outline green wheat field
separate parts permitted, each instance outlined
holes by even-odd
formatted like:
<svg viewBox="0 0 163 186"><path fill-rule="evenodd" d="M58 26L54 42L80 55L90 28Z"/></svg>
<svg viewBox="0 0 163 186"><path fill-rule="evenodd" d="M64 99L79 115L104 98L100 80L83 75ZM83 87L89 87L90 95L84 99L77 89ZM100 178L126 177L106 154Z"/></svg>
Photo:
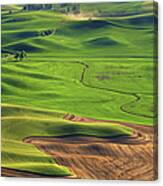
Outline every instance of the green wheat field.
<svg viewBox="0 0 163 186"><path fill-rule="evenodd" d="M2 170L2 176L41 177L81 178L92 179L125 179L152 180L157 178L156 171L156 153L155 127L157 123L157 82L157 55L156 42L157 8L152 1L135 2L79 4L13 5L5 5L1 6L2 26L2 61L1 65L2 71Z"/></svg>

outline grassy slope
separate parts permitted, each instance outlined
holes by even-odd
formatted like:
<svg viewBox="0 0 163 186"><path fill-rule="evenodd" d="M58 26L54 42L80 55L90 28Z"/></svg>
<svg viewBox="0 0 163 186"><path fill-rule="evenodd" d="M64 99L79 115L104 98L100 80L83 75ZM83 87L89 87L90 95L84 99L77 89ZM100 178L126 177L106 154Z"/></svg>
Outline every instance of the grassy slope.
<svg viewBox="0 0 163 186"><path fill-rule="evenodd" d="M53 112L49 111L41 110L34 108L32 109L27 107L5 104L4 103L3 108L2 127L2 166L4 167L17 169L21 170L26 171L48 175L63 176L68 176L72 174L66 167L58 166L52 158L38 150L32 145L23 143L23 139L30 136L56 136L79 135L99 136L103 137L125 135L131 135L132 131L126 127L114 124L107 124L99 123L93 124L75 123L66 121L60 118L64 113Z"/></svg>
<svg viewBox="0 0 163 186"><path fill-rule="evenodd" d="M3 124L2 128L3 132L3 145L2 149L3 153L3 166L18 169L61 176L71 174L66 168L51 163L53 160L30 145L22 142L23 137L36 135L47 136L55 136L75 134L102 136L112 136L122 134L130 135L131 131L127 128L118 125L106 124L85 124L68 122L58 118L62 118L64 113L70 113L86 117L119 121L125 121L139 124L154 125L154 89L153 80L154 72L153 49L152 42L154 38L153 17L151 11L152 7L149 3L147 9L142 8L144 12L139 15L131 15L123 17L99 18L95 20L74 20L62 14L46 11L19 12L12 14L2 14L2 49L14 51L25 49L28 53L28 58L22 62L15 62L12 56L2 59L2 102L10 105L3 107ZM108 12L122 9L116 5L108 7L105 5L94 5L91 10L107 7ZM41 32L48 29L56 29L55 34L44 37L40 36ZM128 12L133 13L139 6L144 7L138 3L133 6L126 5ZM88 7L83 5L82 9L86 13ZM16 105L20 105L20 109Z"/></svg>

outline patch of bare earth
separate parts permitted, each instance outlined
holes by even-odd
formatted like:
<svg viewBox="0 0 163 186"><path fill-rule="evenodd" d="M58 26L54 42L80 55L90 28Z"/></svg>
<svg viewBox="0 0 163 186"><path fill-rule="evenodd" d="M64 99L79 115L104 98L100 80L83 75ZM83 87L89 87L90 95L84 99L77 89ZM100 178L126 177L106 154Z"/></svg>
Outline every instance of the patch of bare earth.
<svg viewBox="0 0 163 186"><path fill-rule="evenodd" d="M21 171L13 169L7 168L2 167L1 170L1 175L7 177L31 177L35 178L36 176L36 178L41 177L41 175L35 174L29 172Z"/></svg>
<svg viewBox="0 0 163 186"><path fill-rule="evenodd" d="M90 14L90 15L83 14L79 13L81 14L67 14L66 18L71 19L69 20L74 20L78 21L81 20L79 21L92 20L96 20L100 18L94 17L94 16Z"/></svg>
<svg viewBox="0 0 163 186"><path fill-rule="evenodd" d="M93 179L115 179L122 180L126 179L131 180L153 180L157 178L156 169L157 171L156 163L157 165L156 152L157 147L154 135L154 128L119 122L120 124L128 126L132 128L134 132L131 137L124 136L111 138L101 138L81 136L57 137L54 138L50 137L30 137L25 140L25 142L33 144L39 149L50 155L54 157L55 161L60 165L68 167L74 174L76 178ZM65 118L72 121L93 122L105 122L109 123L111 121L95 120L96 119L83 118L71 115L66 115Z"/></svg>

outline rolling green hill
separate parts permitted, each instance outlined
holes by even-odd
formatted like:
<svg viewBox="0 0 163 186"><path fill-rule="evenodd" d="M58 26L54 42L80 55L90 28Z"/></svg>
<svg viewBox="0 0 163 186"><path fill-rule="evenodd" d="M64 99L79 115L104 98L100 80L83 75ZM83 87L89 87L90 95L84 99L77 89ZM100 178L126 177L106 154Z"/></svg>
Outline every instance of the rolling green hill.
<svg viewBox="0 0 163 186"><path fill-rule="evenodd" d="M74 135L87 135L103 137L111 137L119 135L132 135L132 131L127 127L115 124L98 123L88 124L78 122L74 123L63 119L64 115L67 113L83 117L113 121L133 123L140 125L154 126L156 120L155 89L155 75L157 57L155 54L153 44L155 41L155 26L156 16L153 12L154 8L152 2L135 2L135 4L129 3L109 3L89 5L83 4L80 5L80 13L76 14L62 12L63 7L57 10L53 9L48 10L26 11L22 10L22 6L6 6L2 8L2 101L3 105L2 118L2 166L5 167L45 174L59 176L64 176L71 175L70 171L64 167L58 166L52 158L44 154L31 145L26 144L22 141L25 137L32 136L51 136ZM27 54L27 57L20 61L14 58L15 54L24 50ZM63 6L67 8L69 5Z"/></svg>

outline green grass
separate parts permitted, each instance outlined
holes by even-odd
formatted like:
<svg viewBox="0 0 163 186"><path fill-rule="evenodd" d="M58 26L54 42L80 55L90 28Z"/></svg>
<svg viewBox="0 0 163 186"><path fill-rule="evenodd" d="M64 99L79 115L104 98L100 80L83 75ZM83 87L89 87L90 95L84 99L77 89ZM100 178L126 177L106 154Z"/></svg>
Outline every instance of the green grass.
<svg viewBox="0 0 163 186"><path fill-rule="evenodd" d="M30 144L24 143L23 141L26 137L33 136L53 136L51 137L59 136L80 135L106 137L110 137L122 135L132 135L132 130L126 127L115 124L93 123L90 124L86 123L75 123L66 121L62 119L63 112L59 115L58 111L43 111L37 108L33 108L25 107L17 105L13 105L5 104L2 108L3 112L2 123L2 167L12 168L25 171L29 171L34 173L38 173L46 175L63 176L69 176L72 174L67 168L57 165L53 159L49 156L40 151Z"/></svg>
<svg viewBox="0 0 163 186"><path fill-rule="evenodd" d="M88 16L88 20L77 20L58 11L20 11L21 6L15 6L3 7L2 16L2 99L3 106L2 113L3 118L2 123L2 166L22 170L44 174L59 176L66 176L72 174L67 168L57 165L51 157L41 152L33 146L22 142L24 138L30 136L52 136L75 135L85 135L103 137L122 135L132 135L131 129L119 125L108 123L93 123L89 124L77 122L75 123L66 121L62 119L67 113L90 118L133 123L140 125L154 126L156 119L156 107L155 102L156 96L155 83L156 58L153 45L155 30L154 24L156 17L153 13L153 3L149 2L136 2L132 4L130 3L95 4L90 6L83 4L81 6L82 15ZM26 50L28 57L21 62L17 62L13 57L12 53L23 50ZM96 16L100 9L107 13L115 15L106 17L102 16L90 19L89 16ZM54 33L47 36L42 36L41 33L49 29L55 29ZM9 14L9 9L13 9L13 13ZM119 16L123 10L124 16Z"/></svg>
<svg viewBox="0 0 163 186"><path fill-rule="evenodd" d="M3 94L2 101L8 103L23 105L34 106L36 107L62 111L85 117L89 117L99 119L133 122L139 124L153 125L153 120L150 115L153 115L154 104L153 99L148 99L146 98L153 97L152 93L154 88L153 85L153 76L152 63L148 59L146 65L145 63L141 64L132 60L126 60L119 65L119 59L115 62L109 61L103 62L103 60L99 62L95 61L83 60L81 61L90 66L85 72L85 76L82 82L80 81L83 70L85 66L77 61L56 61L46 62L46 59L37 59L37 62L29 61L31 62L11 63L7 63L2 66L2 71L4 72L2 75L3 82L2 83L2 90ZM124 105L127 110L136 113L136 115L130 114L122 111L120 107ZM138 108L140 104L146 103L146 99L149 103L145 104L143 108ZM135 95L136 93L141 99L137 101ZM138 114L143 112L146 117L143 117ZM138 106L133 107L133 101L136 105ZM122 80L121 85L119 82Z"/></svg>

